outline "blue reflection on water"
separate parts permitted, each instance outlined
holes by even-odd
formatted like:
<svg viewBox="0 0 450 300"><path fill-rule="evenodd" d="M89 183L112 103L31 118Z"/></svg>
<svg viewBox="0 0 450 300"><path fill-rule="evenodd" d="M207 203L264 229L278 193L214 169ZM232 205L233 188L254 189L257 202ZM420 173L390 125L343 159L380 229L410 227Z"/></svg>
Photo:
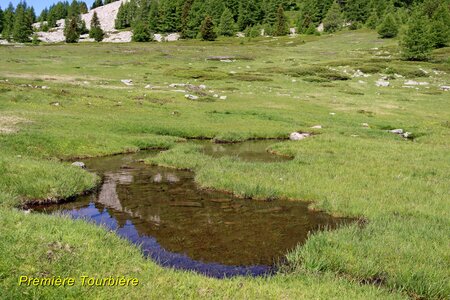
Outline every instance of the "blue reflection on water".
<svg viewBox="0 0 450 300"><path fill-rule="evenodd" d="M221 279L236 276L259 276L270 275L275 271L274 267L261 265L251 266L231 266L214 263L206 263L194 260L183 254L170 252L166 250L158 243L156 239L150 236L139 235L139 234L131 220L127 220L125 224L121 227L116 219L110 215L106 207L101 211L91 202L88 206L83 208L63 211L63 213L68 215L75 219L85 219L96 223L116 232L120 236L139 246L143 252L145 256L150 258L162 266L178 269L192 271L208 276Z"/></svg>

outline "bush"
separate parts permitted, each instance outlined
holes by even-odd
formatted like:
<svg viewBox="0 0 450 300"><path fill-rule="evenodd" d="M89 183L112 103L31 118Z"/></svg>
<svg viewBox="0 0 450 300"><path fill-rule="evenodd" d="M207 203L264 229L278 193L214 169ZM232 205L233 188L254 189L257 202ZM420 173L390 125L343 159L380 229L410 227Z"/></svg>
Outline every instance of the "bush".
<svg viewBox="0 0 450 300"><path fill-rule="evenodd" d="M344 21L343 20L341 10L339 3L335 1L328 11L326 16L324 20L323 19L324 29L327 32L332 32L330 33L337 31L341 29Z"/></svg>
<svg viewBox="0 0 450 300"><path fill-rule="evenodd" d="M211 16L206 16L201 26L200 31L200 35L202 40L207 41L214 41L217 37L217 35L214 30L214 25Z"/></svg>
<svg viewBox="0 0 450 300"><path fill-rule="evenodd" d="M150 30L148 26L143 22L137 22L133 27L133 33L132 40L135 42L148 42L152 40L153 40L153 35Z"/></svg>
<svg viewBox="0 0 450 300"><path fill-rule="evenodd" d="M412 16L408 24L408 27L402 39L400 44L402 49L404 59L409 60L417 60L419 61L428 59L431 53L433 47L433 43L432 39L428 25L428 20L424 16L417 12L414 16Z"/></svg>

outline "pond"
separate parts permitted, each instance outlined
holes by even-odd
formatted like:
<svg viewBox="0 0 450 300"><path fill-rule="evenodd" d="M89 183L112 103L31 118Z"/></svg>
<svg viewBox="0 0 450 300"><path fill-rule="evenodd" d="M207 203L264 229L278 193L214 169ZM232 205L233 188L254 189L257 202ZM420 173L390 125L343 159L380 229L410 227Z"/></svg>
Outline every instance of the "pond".
<svg viewBox="0 0 450 300"><path fill-rule="evenodd" d="M189 171L183 171L147 165L139 161L143 158L158 154L158 151L142 151L138 153L90 159L85 161L89 170L97 173L103 177L102 186L93 194L77 198L76 201L64 204L36 207L35 210L51 213L63 213L75 218L84 218L113 230L119 235L140 246L144 254L163 266L195 271L205 275L220 278L239 275L256 276L273 273L277 263L282 262L284 255L307 239L309 233L324 228L336 228L339 224L351 222L345 218L335 218L325 213L308 210L308 203L299 201L261 201L240 199L224 193L199 189L194 180L194 174ZM231 144L223 144L219 155L243 153L242 159L265 161L271 161L263 157L275 156L265 152L267 142L261 143L253 142L252 146ZM205 153L208 153L211 145L205 144Z"/></svg>

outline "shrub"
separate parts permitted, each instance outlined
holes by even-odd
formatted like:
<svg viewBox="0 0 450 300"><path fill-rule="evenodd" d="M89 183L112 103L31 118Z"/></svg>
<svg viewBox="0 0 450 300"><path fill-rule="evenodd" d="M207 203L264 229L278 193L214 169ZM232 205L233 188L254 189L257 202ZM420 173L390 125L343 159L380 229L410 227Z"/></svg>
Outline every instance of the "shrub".
<svg viewBox="0 0 450 300"><path fill-rule="evenodd" d="M388 14L378 28L378 34L383 38L392 38L397 36L398 32L398 26L392 14Z"/></svg>

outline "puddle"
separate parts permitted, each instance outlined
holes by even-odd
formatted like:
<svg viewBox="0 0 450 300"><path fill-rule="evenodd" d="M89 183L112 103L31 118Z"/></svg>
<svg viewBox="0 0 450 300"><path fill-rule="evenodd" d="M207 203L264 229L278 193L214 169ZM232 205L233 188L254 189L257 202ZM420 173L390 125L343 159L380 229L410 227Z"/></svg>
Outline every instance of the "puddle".
<svg viewBox="0 0 450 300"><path fill-rule="evenodd" d="M195 141L195 143L203 146L202 152L207 155L214 157L232 156L245 161L260 162L281 162L291 160L291 158L285 156L275 155L267 152L267 148L272 145L280 141L275 140L262 140L248 141L240 143L225 144L215 143L207 140L205 141Z"/></svg>
<svg viewBox="0 0 450 300"><path fill-rule="evenodd" d="M239 275L256 276L273 273L275 264L281 260L287 252L306 240L309 232L318 230L323 227L336 228L339 224L351 222L344 218L334 218L327 214L308 210L305 202L276 201L270 202L240 199L220 192L199 190L194 181L194 173L187 171L180 171L161 167L149 166L138 162L139 159L155 155L157 151L143 151L136 154L123 155L85 160L88 169L102 175L104 179L102 186L96 193L86 196L80 197L74 202L58 205L36 207L35 210L50 213L61 212L76 218L85 218L114 230L121 236L140 246L144 254L163 266L195 271L204 275L221 278ZM245 147L232 149L251 149Z"/></svg>

